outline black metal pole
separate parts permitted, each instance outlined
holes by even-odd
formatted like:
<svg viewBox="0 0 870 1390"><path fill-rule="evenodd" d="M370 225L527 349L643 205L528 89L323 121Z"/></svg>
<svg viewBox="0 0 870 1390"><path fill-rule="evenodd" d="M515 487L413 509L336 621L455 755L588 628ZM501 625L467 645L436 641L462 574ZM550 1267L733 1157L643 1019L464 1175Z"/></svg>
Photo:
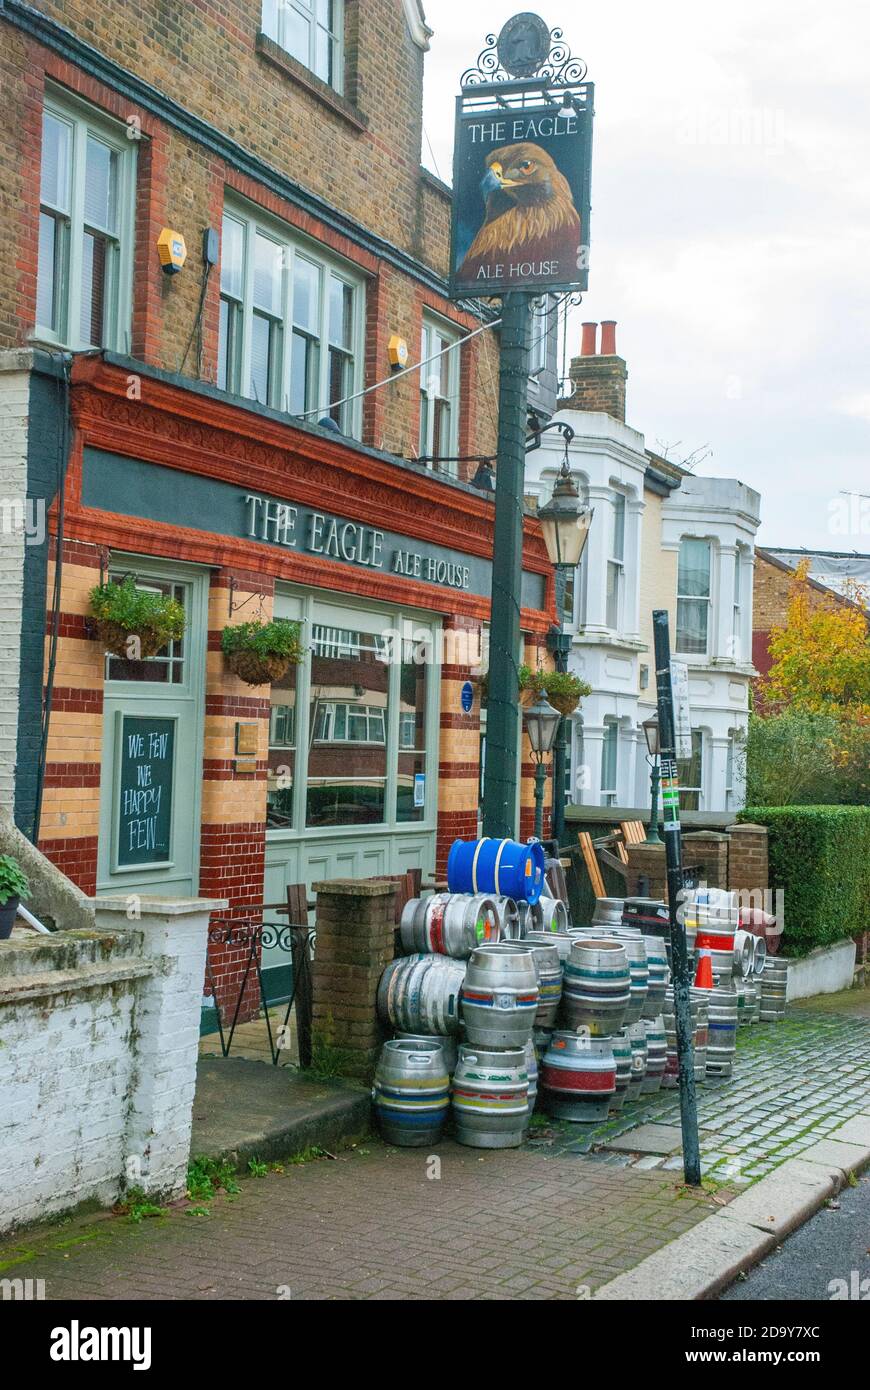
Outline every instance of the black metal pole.
<svg viewBox="0 0 870 1390"><path fill-rule="evenodd" d="M701 1178L690 998L691 983L686 935L679 911L681 893L683 886L681 835L676 754L676 739L671 677L668 614L666 610L653 610L654 646L660 743L662 808L666 856L671 953L675 1007L682 1137L685 1183L700 1186Z"/></svg>
<svg viewBox="0 0 870 1390"><path fill-rule="evenodd" d="M528 293L510 292L502 300L497 463L496 476L486 743L483 798L483 835L505 839L515 837L519 746L519 708L518 675L519 662L526 419L528 379L528 339L532 297Z"/></svg>
<svg viewBox="0 0 870 1390"><path fill-rule="evenodd" d="M535 804L534 834L537 839L543 839L543 822L544 800L547 775L546 767L543 761L536 763L534 792Z"/></svg>
<svg viewBox="0 0 870 1390"><path fill-rule="evenodd" d="M658 799L660 775L659 770L658 759L655 755L648 759L651 766L650 782L651 786L651 811L646 843L661 844L661 839L658 832Z"/></svg>

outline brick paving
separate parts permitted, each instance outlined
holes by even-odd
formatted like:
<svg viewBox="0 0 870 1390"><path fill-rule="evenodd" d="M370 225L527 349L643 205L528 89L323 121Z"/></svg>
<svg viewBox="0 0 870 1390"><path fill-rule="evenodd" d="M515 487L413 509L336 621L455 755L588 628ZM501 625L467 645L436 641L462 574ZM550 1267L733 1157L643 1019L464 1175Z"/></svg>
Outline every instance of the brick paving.
<svg viewBox="0 0 870 1390"><path fill-rule="evenodd" d="M0 1276L44 1279L48 1299L472 1299L578 1299L632 1266L707 1216L724 1196L685 1192L675 1170L634 1166L631 1155L606 1151L607 1139L643 1121L678 1122L676 1094L664 1093L626 1109L617 1121L580 1136L570 1125L539 1126L521 1151L479 1152L446 1141L438 1146L439 1177L425 1152L390 1149L374 1140L349 1152L245 1179L238 1197L219 1196L201 1216L185 1202L138 1226L111 1216L75 1219L0 1246ZM823 1137L852 1114L870 1109L870 1010L867 991L815 1009L798 1007L779 1025L757 1025L741 1032L734 1081L698 1092L704 1171L736 1190ZM678 1165L679 1160L649 1157L639 1161Z"/></svg>

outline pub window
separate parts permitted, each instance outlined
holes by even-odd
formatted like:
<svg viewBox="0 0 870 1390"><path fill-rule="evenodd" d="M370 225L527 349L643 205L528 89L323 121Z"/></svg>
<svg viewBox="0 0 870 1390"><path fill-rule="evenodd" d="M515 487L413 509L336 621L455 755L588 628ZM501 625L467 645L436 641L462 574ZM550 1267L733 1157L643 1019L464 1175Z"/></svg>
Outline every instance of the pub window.
<svg viewBox="0 0 870 1390"><path fill-rule="evenodd" d="M94 347L129 350L130 299L135 191L135 144L126 138L125 130L81 104L51 97L46 100L43 114L38 253L36 336L78 350Z"/></svg>
<svg viewBox="0 0 870 1390"><path fill-rule="evenodd" d="M277 44L340 94L343 86L343 44L344 0L264 0L262 15L262 31Z"/></svg>
<svg viewBox="0 0 870 1390"><path fill-rule="evenodd" d="M423 820L426 814L425 797L426 769L426 693L427 663L414 659L420 652L410 644L405 644L399 678L399 727L398 774L396 796L396 820L405 823Z"/></svg>
<svg viewBox="0 0 870 1390"><path fill-rule="evenodd" d="M424 319L421 344L420 397L420 426L419 453L422 458L432 461L430 467L456 476L457 463L437 461L455 458L458 448L460 358L459 335L434 320Z"/></svg>
<svg viewBox="0 0 870 1390"><path fill-rule="evenodd" d="M268 824L278 827L291 827L293 823L293 792L296 767L297 682L299 668L292 664L283 678L271 684L267 790Z"/></svg>
<svg viewBox="0 0 870 1390"><path fill-rule="evenodd" d="M383 644L380 635L362 630L344 634L344 644L320 643L315 629L311 661L310 692L310 727L312 732L308 760L306 823L310 826L331 826L382 823L386 820L387 753L386 731L389 717L389 665L382 660Z"/></svg>
<svg viewBox="0 0 870 1390"><path fill-rule="evenodd" d="M678 566L676 651L685 654L707 654L709 618L711 599L711 549L709 541L689 538L683 538L680 544Z"/></svg>
<svg viewBox="0 0 870 1390"><path fill-rule="evenodd" d="M328 414L345 434L358 435L360 416L358 393L362 368L361 336L364 293L362 280L344 263L323 254L315 244L295 238L282 223L234 207L223 214L218 384L223 389L314 422Z"/></svg>

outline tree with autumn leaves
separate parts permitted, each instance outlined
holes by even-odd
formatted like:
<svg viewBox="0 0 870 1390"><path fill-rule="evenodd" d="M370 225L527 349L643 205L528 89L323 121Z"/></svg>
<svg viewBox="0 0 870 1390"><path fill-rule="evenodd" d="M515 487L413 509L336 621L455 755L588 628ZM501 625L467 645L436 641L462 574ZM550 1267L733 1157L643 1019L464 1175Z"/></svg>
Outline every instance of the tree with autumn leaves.
<svg viewBox="0 0 870 1390"><path fill-rule="evenodd" d="M842 599L832 593L821 596L809 583L809 561L800 564L792 582L785 622L772 630L768 645L773 665L758 691L759 713L751 715L745 752L748 805L819 804L863 804L870 800L870 629L868 625L867 592L853 584Z"/></svg>

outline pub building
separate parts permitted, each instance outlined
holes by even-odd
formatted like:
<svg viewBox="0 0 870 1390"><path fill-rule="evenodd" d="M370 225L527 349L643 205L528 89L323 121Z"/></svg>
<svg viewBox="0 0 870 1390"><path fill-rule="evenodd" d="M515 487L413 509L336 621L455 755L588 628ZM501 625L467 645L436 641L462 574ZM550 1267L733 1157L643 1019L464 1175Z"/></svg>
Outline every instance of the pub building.
<svg viewBox="0 0 870 1390"><path fill-rule="evenodd" d="M27 401L21 460L30 497L46 504L48 527L23 556L14 802L16 822L85 893L228 898L233 911L283 900L286 886L337 877L365 878L421 867L425 879L443 870L451 841L478 833L483 717L476 680L489 608L493 558L493 494L472 483L477 458L495 453L498 344L488 307L447 299L450 191L420 167L423 56L430 34L414 0L333 4L333 28L307 50L294 49L273 4L229 3L227 19L178 11L188 65L169 63L156 30L123 55L93 34L147 22L137 5L95 0L96 27L51 0L38 11L9 0L0 12L11 99L25 115L4 141L12 199L0 204L7 245L20 236L26 273L1 281L0 399ZM93 586L130 575L141 589L175 597L185 610L184 636L143 661L108 655L96 635L88 599ZM231 672L220 644L224 627L276 617L300 623L303 659L270 685L250 686ZM521 620L525 661L543 662L553 613L554 578L537 522L526 516ZM533 342L534 392L554 387L555 333ZM524 738L518 833L533 833L533 767ZM229 998L245 953L215 953L218 996ZM187 245L183 270L167 274L165 229ZM214 67L234 77L214 96ZM390 377L404 357L420 371ZM285 964L264 955L264 972Z"/></svg>

